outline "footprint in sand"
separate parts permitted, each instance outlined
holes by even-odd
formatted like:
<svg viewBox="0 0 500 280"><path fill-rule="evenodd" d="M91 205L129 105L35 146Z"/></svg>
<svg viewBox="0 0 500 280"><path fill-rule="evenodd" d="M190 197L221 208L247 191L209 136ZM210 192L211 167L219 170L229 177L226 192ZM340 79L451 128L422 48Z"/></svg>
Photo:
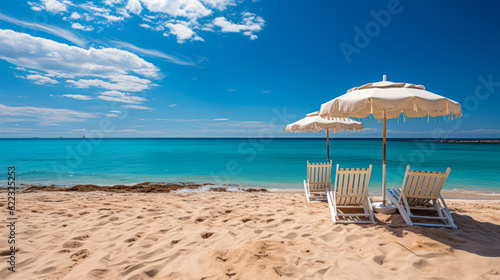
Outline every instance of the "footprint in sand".
<svg viewBox="0 0 500 280"><path fill-rule="evenodd" d="M385 258L385 256L383 255L378 255L374 257L373 258L372 260L379 265L383 265Z"/></svg>
<svg viewBox="0 0 500 280"><path fill-rule="evenodd" d="M174 245L180 242L182 240L172 240L171 243L171 245Z"/></svg>
<svg viewBox="0 0 500 280"><path fill-rule="evenodd" d="M84 243L77 241L69 241L63 244L64 249L65 248L76 248L80 247L84 245Z"/></svg>
<svg viewBox="0 0 500 280"><path fill-rule="evenodd" d="M413 262L413 264L412 264L415 268L419 269L423 269L425 267L429 265L429 262L424 259L420 259L417 261Z"/></svg>
<svg viewBox="0 0 500 280"><path fill-rule="evenodd" d="M283 238L288 239L295 239L298 235L297 233L293 232L289 233L287 235L283 236Z"/></svg>
<svg viewBox="0 0 500 280"><path fill-rule="evenodd" d="M246 223L253 220L249 218L244 218L246 219L242 219L243 224L244 223Z"/></svg>
<svg viewBox="0 0 500 280"><path fill-rule="evenodd" d="M497 271L493 269L492 269L485 274L490 275L500 275L500 273Z"/></svg>
<svg viewBox="0 0 500 280"><path fill-rule="evenodd" d="M109 272L109 270L105 269L93 269L95 270L91 270L88 274L89 278L93 278L102 279L106 278Z"/></svg>
<svg viewBox="0 0 500 280"><path fill-rule="evenodd" d="M139 239L143 236L144 233L142 232L135 234L135 236L124 241L127 243L132 243Z"/></svg>
<svg viewBox="0 0 500 280"><path fill-rule="evenodd" d="M88 236L90 235L81 235L83 236L78 236L71 239L74 240L78 240L82 241L90 237Z"/></svg>
<svg viewBox="0 0 500 280"><path fill-rule="evenodd" d="M358 240L362 238L361 235L356 234L352 234L350 235L345 238L346 242L352 242Z"/></svg>
<svg viewBox="0 0 500 280"><path fill-rule="evenodd" d="M206 232L206 233L201 234L201 236L203 239L207 239L211 237L214 233L210 232Z"/></svg>
<svg viewBox="0 0 500 280"><path fill-rule="evenodd" d="M77 262L82 260L88 257L90 253L89 254L89 250L85 249L83 249L71 255L71 260Z"/></svg>
<svg viewBox="0 0 500 280"><path fill-rule="evenodd" d="M145 271L145 274L150 277L154 277L159 271L161 269L157 268L155 268Z"/></svg>
<svg viewBox="0 0 500 280"><path fill-rule="evenodd" d="M222 262L226 262L227 260L228 259L221 256L217 256L219 257L216 257L216 259L222 261Z"/></svg>
<svg viewBox="0 0 500 280"><path fill-rule="evenodd" d="M335 240L335 239L338 235L333 232L329 232L325 234L319 236L319 238L325 242L330 242Z"/></svg>
<svg viewBox="0 0 500 280"><path fill-rule="evenodd" d="M124 271L121 272L122 275L127 275L136 270L141 268L146 264L141 263L139 264L133 265L129 265L124 268Z"/></svg>
<svg viewBox="0 0 500 280"><path fill-rule="evenodd" d="M55 270L57 268L54 266L49 266L51 267L47 267L42 269L37 272L34 273L45 274L46 274Z"/></svg>

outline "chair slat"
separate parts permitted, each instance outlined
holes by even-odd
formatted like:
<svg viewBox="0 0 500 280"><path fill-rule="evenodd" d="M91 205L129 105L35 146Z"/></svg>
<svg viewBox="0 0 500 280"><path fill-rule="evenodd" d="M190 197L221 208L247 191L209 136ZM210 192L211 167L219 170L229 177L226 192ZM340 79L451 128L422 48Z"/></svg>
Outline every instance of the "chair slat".
<svg viewBox="0 0 500 280"><path fill-rule="evenodd" d="M307 162L307 179L309 191L318 192L326 191L326 190L331 184L330 178L331 170L331 163L311 163Z"/></svg>
<svg viewBox="0 0 500 280"><path fill-rule="evenodd" d="M404 182L402 193L407 197L409 204L411 198L430 199L436 199L440 194L441 190L444 185L449 173L448 171L444 172L422 171L408 170L405 177ZM413 203L417 203L416 201L412 201Z"/></svg>

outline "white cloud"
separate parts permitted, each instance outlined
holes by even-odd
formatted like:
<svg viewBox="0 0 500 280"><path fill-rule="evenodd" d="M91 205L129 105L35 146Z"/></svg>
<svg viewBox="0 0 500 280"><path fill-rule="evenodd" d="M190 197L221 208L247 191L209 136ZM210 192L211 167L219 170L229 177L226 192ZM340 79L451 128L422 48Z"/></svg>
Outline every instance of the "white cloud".
<svg viewBox="0 0 500 280"><path fill-rule="evenodd" d="M118 75L116 76L110 76L106 77L110 80L110 82L99 79L87 79L71 80L67 80L68 83L75 87L80 88L84 88L95 87L102 88L110 90L117 90L134 92L138 92L150 88L152 84L150 80L146 79L142 79L138 77L134 76L124 75Z"/></svg>
<svg viewBox="0 0 500 280"><path fill-rule="evenodd" d="M109 114L104 115L109 118L114 118L119 117L119 115L111 113Z"/></svg>
<svg viewBox="0 0 500 280"><path fill-rule="evenodd" d="M57 13L59 12L63 12L67 10L67 6L64 4L56 0L42 0L43 8L49 12Z"/></svg>
<svg viewBox="0 0 500 280"><path fill-rule="evenodd" d="M130 52L114 48L91 48L87 49L71 46L46 39L12 31L12 30L0 30L0 58L19 67L23 67L28 70L37 70L51 78L57 78L68 79L66 82L78 88L88 88L92 86L113 90L132 91L136 92L147 89L154 85L151 80L138 77L137 75L155 79L160 79L159 68ZM68 80L76 78L81 78L77 80Z"/></svg>
<svg viewBox="0 0 500 280"><path fill-rule="evenodd" d="M120 21L124 18L122 17L112 15L104 14L101 16L105 18L110 22L115 22Z"/></svg>
<svg viewBox="0 0 500 280"><path fill-rule="evenodd" d="M84 20L88 21L93 20L93 24L108 25L111 23L119 22L125 19L130 17L127 11L127 7L119 7L114 5L119 5L123 6L125 4L123 1L109 2L108 3L110 7L105 7L99 2L95 3L91 1L86 1L85 3L79 4L73 4L72 8L82 12L85 16Z"/></svg>
<svg viewBox="0 0 500 280"><path fill-rule="evenodd" d="M151 49L147 49L141 48L129 43L120 41L112 41L115 43L120 46L124 48L147 56L159 58L166 61L181 65L196 66L197 66L193 61L187 58L182 58L167 54L164 53L157 50Z"/></svg>
<svg viewBox="0 0 500 280"><path fill-rule="evenodd" d="M214 119L214 121L226 121L230 119L227 118L218 118Z"/></svg>
<svg viewBox="0 0 500 280"><path fill-rule="evenodd" d="M92 31L94 28L91 26L86 26L82 25L79 23L73 23L72 26L73 29L77 29L85 31Z"/></svg>
<svg viewBox="0 0 500 280"><path fill-rule="evenodd" d="M192 19L195 19L208 16L213 12L204 6L200 1L196 0L180 0L174 1L152 0L141 0L144 5L149 11L157 13L162 13L174 17L184 17Z"/></svg>
<svg viewBox="0 0 500 280"><path fill-rule="evenodd" d="M136 55L127 51L113 48L102 48L98 49L94 48L85 49L60 43L47 39L32 36L28 34L16 32L11 30L4 30L0 29L0 57L17 66L44 71L54 76L63 77L74 77L91 75L96 76L121 75L132 73L140 74L149 78L159 78L159 69L155 66ZM58 60L64 60L63 64Z"/></svg>
<svg viewBox="0 0 500 280"><path fill-rule="evenodd" d="M140 4L139 0L128 0L128 2L126 8L129 11L137 15L138 15L142 12L142 8L143 10L141 3Z"/></svg>
<svg viewBox="0 0 500 280"><path fill-rule="evenodd" d="M45 76L40 75L36 74L37 75L28 75L25 77L23 77L23 78L34 81L33 83L36 84L41 85L52 84L56 84L60 83L58 81Z"/></svg>
<svg viewBox="0 0 500 280"><path fill-rule="evenodd" d="M265 22L262 17L256 15L252 13L246 12L242 14L243 18L242 22L237 24L229 21L224 17L218 17L214 19L213 24L216 26L220 27L222 32L229 32L238 33L243 32L244 35L249 36L252 41L258 37L252 33L262 30Z"/></svg>
<svg viewBox="0 0 500 280"><path fill-rule="evenodd" d="M75 99L80 100L89 100L93 99L92 97L87 95L73 94L65 94L62 96Z"/></svg>
<svg viewBox="0 0 500 280"><path fill-rule="evenodd" d="M153 109L148 107L137 105L122 105L123 108L133 109L146 110L151 110Z"/></svg>
<svg viewBox="0 0 500 280"><path fill-rule="evenodd" d="M227 6L236 6L236 4L234 0L202 0L202 2L210 6L211 7L221 11L225 10Z"/></svg>
<svg viewBox="0 0 500 280"><path fill-rule="evenodd" d="M271 92L271 90L262 90L262 93L266 94Z"/></svg>
<svg viewBox="0 0 500 280"><path fill-rule="evenodd" d="M177 104L171 104L167 106L171 107L175 107L179 105Z"/></svg>
<svg viewBox="0 0 500 280"><path fill-rule="evenodd" d="M59 27L46 24L30 22L30 21L19 20L15 18L9 16L1 12L0 13L0 20L1 20L20 26L27 28L41 31L63 38L79 46L83 46L86 45L86 40L70 31Z"/></svg>
<svg viewBox="0 0 500 280"><path fill-rule="evenodd" d="M102 1L107 5L109 6L113 6L113 5L122 3L124 1L122 0L106 0Z"/></svg>
<svg viewBox="0 0 500 280"><path fill-rule="evenodd" d="M55 109L51 108L31 107L28 106L24 107L10 107L6 105L0 104L0 116L4 116L15 117L20 116L24 119L13 119L13 121L36 121L40 125L55 125L59 123L66 122L73 122L82 121L85 119L96 118L96 114L89 113L66 109Z"/></svg>
<svg viewBox="0 0 500 280"><path fill-rule="evenodd" d="M110 101L126 103L137 104L141 104L146 101L149 101L145 98L137 96L133 96L128 93L125 93L117 91L105 91L107 92L102 92L100 96L98 96L98 98L103 100Z"/></svg>
<svg viewBox="0 0 500 280"><path fill-rule="evenodd" d="M74 12L70 15L70 19L77 20L81 18L81 16L78 12Z"/></svg>
<svg viewBox="0 0 500 280"><path fill-rule="evenodd" d="M168 33L164 33L164 35L168 37L168 34L172 34L176 36L177 38L177 42L180 43L184 43L186 39L187 40L198 41L205 41L200 37L189 27L189 23L185 22L181 22L179 23L167 23L165 26L171 31Z"/></svg>
<svg viewBox="0 0 500 280"><path fill-rule="evenodd" d="M29 2L34 10L45 10L51 13L62 16L64 20L69 20L73 24L83 21L89 23L80 25L85 26L92 23L97 30L96 25L100 25L100 29L116 23L120 23L134 17L139 18L144 22L140 26L151 30L160 31L166 36L175 35L178 42L183 43L188 40L195 41L204 41L198 33L202 31L214 32L214 27L220 27L221 32L243 33L252 40L258 39L255 33L261 30L265 21L260 17L248 12L242 12L242 22L236 22L226 19L240 13L235 10L242 0L91 0L70 2L69 0L39 0L35 2ZM241 4L240 12L247 9ZM226 11L228 7L232 7L230 11ZM164 31L167 26L168 32Z"/></svg>

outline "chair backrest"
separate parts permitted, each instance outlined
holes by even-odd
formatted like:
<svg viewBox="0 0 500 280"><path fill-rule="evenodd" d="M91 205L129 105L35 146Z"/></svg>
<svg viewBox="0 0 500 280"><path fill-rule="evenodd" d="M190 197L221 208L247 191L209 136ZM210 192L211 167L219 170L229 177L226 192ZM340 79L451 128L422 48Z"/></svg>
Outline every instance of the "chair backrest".
<svg viewBox="0 0 500 280"><path fill-rule="evenodd" d="M337 203L344 204L357 204L360 200L350 200L352 199L345 200L345 197L358 198L362 197L367 196L369 183L372 169L372 164L367 169L359 168L339 168L339 165L337 165L334 189L336 193Z"/></svg>
<svg viewBox="0 0 500 280"><path fill-rule="evenodd" d="M403 183L402 189L402 193L408 198L438 199L438 198L443 187L451 170L448 166L446 172L422 171L410 170L410 166L408 164L406 172Z"/></svg>
<svg viewBox="0 0 500 280"><path fill-rule="evenodd" d="M331 175L332 161L325 163L309 163L309 160L307 163L307 179L309 186L309 191L321 191L325 190L331 186Z"/></svg>

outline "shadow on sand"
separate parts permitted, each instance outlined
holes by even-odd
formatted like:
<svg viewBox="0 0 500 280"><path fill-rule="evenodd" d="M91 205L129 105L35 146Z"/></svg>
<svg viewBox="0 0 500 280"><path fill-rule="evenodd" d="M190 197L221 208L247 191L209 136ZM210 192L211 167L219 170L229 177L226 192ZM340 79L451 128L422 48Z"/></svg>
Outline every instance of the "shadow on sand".
<svg viewBox="0 0 500 280"><path fill-rule="evenodd" d="M397 237L404 237L406 232L410 232L427 237L435 241L446 245L454 249L464 251L486 257L500 257L500 225L495 224L488 222L481 222L476 220L470 216L457 213L450 209L455 223L459 229L438 228L432 227L410 226L406 225L398 212L393 215L377 215L378 223L383 225ZM433 246L428 244L423 243L422 247L429 246Z"/></svg>

